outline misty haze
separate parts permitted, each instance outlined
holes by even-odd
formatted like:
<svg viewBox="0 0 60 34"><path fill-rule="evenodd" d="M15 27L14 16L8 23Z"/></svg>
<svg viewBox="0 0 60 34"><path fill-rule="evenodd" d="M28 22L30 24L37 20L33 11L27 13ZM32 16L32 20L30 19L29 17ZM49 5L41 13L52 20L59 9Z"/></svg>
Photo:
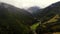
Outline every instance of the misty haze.
<svg viewBox="0 0 60 34"><path fill-rule="evenodd" d="M52 1L46 0L0 0L0 34L60 34L60 1L58 0L50 0Z"/></svg>

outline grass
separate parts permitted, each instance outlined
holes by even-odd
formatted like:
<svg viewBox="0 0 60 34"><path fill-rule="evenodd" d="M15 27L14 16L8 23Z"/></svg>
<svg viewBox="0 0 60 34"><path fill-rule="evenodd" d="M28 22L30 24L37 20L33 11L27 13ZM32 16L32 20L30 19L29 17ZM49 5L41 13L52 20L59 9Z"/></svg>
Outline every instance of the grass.
<svg viewBox="0 0 60 34"><path fill-rule="evenodd" d="M36 23L32 25L31 28L33 31L36 30L36 29L39 24L40 23Z"/></svg>

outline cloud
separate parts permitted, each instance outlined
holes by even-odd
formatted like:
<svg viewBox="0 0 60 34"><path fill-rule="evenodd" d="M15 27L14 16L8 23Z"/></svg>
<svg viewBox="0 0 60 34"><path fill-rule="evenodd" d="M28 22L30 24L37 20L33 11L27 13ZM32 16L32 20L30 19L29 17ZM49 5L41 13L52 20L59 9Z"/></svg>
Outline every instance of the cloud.
<svg viewBox="0 0 60 34"><path fill-rule="evenodd" d="M17 7L23 8L27 8L33 6L38 6L42 8L44 8L48 6L53 3L58 2L56 1L60 1L60 0L0 0L2 2L8 3L13 5Z"/></svg>

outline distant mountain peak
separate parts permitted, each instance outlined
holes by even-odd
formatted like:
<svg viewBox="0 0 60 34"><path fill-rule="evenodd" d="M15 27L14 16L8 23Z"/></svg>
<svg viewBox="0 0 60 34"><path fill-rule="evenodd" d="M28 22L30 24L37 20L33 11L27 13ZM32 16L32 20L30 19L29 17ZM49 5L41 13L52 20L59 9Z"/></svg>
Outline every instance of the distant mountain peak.
<svg viewBox="0 0 60 34"><path fill-rule="evenodd" d="M39 9L40 11L40 7L38 6L33 6L29 8L28 7L28 11L31 13L34 13L38 11Z"/></svg>
<svg viewBox="0 0 60 34"><path fill-rule="evenodd" d="M32 10L36 10L41 8L37 6L36 6L34 6L27 9Z"/></svg>

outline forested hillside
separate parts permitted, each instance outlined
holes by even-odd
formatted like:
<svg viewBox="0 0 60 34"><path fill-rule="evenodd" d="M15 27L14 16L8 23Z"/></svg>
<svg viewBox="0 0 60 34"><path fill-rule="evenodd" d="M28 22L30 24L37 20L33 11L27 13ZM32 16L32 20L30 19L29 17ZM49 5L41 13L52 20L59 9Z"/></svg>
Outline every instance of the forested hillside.
<svg viewBox="0 0 60 34"><path fill-rule="evenodd" d="M51 5L43 9L43 11L41 12L40 19L41 17L40 21L42 23L38 26L36 31L38 34L42 34L43 32L46 33L51 33L56 32L60 32L60 2L55 2L57 3L54 3Z"/></svg>
<svg viewBox="0 0 60 34"><path fill-rule="evenodd" d="M23 9L18 8L8 4L4 3L0 3L0 27L1 31L0 29L0 34L29 34L30 30L30 25L32 25L32 22L34 19L30 13ZM32 34L32 33L31 32L31 34Z"/></svg>
<svg viewBox="0 0 60 34"><path fill-rule="evenodd" d="M51 34L55 32L60 32L60 2L57 2L50 5L51 5L43 9L41 9L37 7L31 7L31 8L29 8L29 10L25 10L25 9L18 8L14 6L6 3L0 3L0 32L1 34ZM30 13L28 11L33 11L33 13ZM34 9L34 10L33 9ZM35 11L35 12L34 12Z"/></svg>

